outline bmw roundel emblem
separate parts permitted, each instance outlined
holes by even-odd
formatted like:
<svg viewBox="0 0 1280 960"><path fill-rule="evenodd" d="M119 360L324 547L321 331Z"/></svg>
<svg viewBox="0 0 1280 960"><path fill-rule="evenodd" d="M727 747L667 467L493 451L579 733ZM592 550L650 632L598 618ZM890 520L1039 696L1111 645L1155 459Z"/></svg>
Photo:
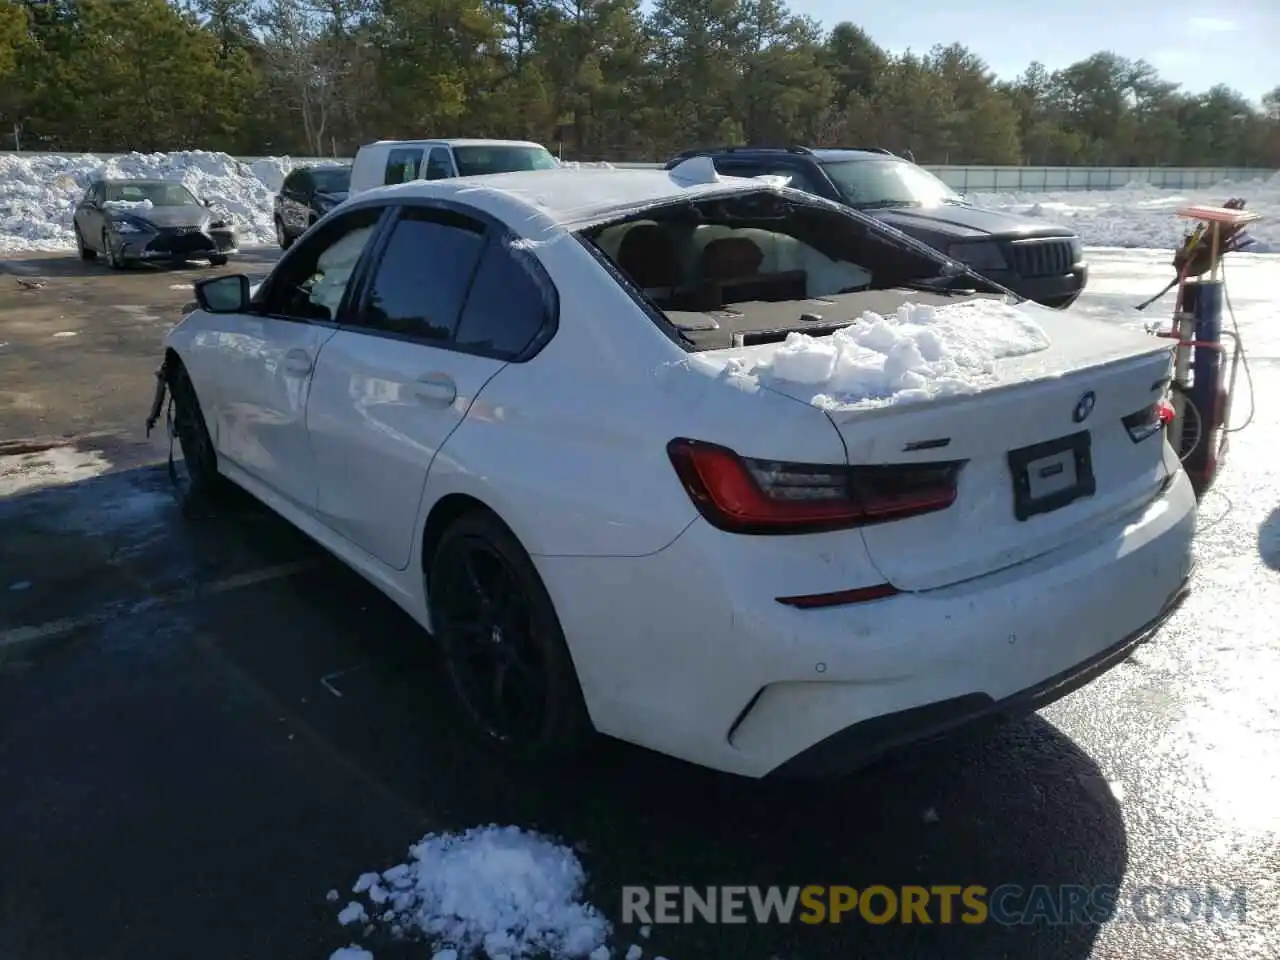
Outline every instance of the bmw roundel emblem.
<svg viewBox="0 0 1280 960"><path fill-rule="evenodd" d="M1073 413L1073 422L1080 423L1087 419L1093 410L1096 403L1096 394L1092 391L1087 391L1080 397L1075 406Z"/></svg>

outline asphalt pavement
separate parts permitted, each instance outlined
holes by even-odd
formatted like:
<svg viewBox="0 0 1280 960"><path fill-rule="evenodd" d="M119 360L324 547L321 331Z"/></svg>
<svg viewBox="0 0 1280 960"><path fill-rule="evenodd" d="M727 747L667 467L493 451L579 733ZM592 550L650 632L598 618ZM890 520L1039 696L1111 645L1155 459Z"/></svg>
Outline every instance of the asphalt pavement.
<svg viewBox="0 0 1280 960"><path fill-rule="evenodd" d="M649 957L808 960L867 958L1255 958L1280 955L1276 906L1280 865L1280 583L1280 338L1250 319L1271 312L1280 266L1268 257L1232 274L1234 305L1249 333L1256 413L1203 507L1196 592L1159 637L1102 679L1025 722L919 749L837 785L765 784L722 776L615 743L575 774L517 772L499 767L454 735L430 641L391 603L245 496L210 514L183 516L164 470L165 440L142 437L162 337L205 269L111 272L67 257L0 260L0 464L0 594L0 957L6 960L323 958L350 941L324 894L368 868L396 863L424 832L503 822L547 831L578 847L590 877L587 898L616 919L622 885L1022 885L1181 889L1170 898L1245 891L1247 916L1175 922L1161 909L1106 924L657 926L648 941L623 928L617 943L643 942ZM1119 312L1167 279L1161 256L1097 254L1085 312ZM275 254L255 250L226 268L261 275ZM381 944L376 957L430 957L425 947Z"/></svg>

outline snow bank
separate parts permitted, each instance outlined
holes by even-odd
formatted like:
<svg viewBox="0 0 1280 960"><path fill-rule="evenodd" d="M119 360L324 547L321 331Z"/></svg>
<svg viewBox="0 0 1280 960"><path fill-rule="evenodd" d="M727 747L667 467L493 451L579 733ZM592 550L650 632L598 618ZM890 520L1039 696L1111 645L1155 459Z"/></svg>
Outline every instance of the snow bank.
<svg viewBox="0 0 1280 960"><path fill-rule="evenodd" d="M295 163L289 158L263 158L246 165L223 153L189 151L163 154L134 154L108 161L96 155L0 155L0 252L72 249L71 214L75 202L93 176L150 177L180 181L235 222L245 244L273 243L272 198ZM1250 208L1266 218L1249 231L1258 241L1252 252L1280 252L1280 178L1279 174L1269 180L1238 184L1225 183L1208 190L1186 193L1136 185L1116 191L1015 194L971 194L971 198L978 206L1010 210L1075 228L1088 246L1172 249L1181 238L1185 223L1174 216L1175 208L1190 203L1220 204L1233 195L1245 196ZM569 168L610 167L606 162L565 162Z"/></svg>
<svg viewBox="0 0 1280 960"><path fill-rule="evenodd" d="M545 837L513 827L488 826L457 834L431 834L409 849L410 861L380 872L360 875L351 892L365 900L347 903L337 917L344 927L368 922L397 939L427 939L443 955L521 958L535 955L556 958L586 958L604 946L612 927L596 908L581 901L586 878L575 852Z"/></svg>
<svg viewBox="0 0 1280 960"><path fill-rule="evenodd" d="M199 198L211 200L214 211L234 221L243 244L273 243L272 198L294 163L288 158L269 158L247 165L223 153L188 151L175 153L130 155L108 159L90 154L21 156L0 154L0 252L73 249L72 210L93 178L149 178L181 182Z"/></svg>
<svg viewBox="0 0 1280 960"><path fill-rule="evenodd" d="M1280 173L1268 179L1241 183L1224 182L1210 189L1187 192L1156 188L1146 184L1133 184L1125 188L1108 191L1008 194L972 194L968 197L978 206L1020 213L1072 228L1079 233L1085 246L1164 249L1173 250L1192 223L1176 216L1177 208L1194 204L1220 205L1236 195L1246 200L1246 210L1262 214L1263 220L1249 227L1248 232L1257 242L1247 253L1280 253Z"/></svg>
<svg viewBox="0 0 1280 960"><path fill-rule="evenodd" d="M759 359L730 350L696 356L694 362L710 364L721 373L776 387L825 409L871 408L975 392L996 382L995 360L1036 353L1050 346L1048 334L1023 311L999 301L977 300L937 307L906 303L889 318L867 310L855 324L822 339L791 332L781 346L745 349L767 355Z"/></svg>

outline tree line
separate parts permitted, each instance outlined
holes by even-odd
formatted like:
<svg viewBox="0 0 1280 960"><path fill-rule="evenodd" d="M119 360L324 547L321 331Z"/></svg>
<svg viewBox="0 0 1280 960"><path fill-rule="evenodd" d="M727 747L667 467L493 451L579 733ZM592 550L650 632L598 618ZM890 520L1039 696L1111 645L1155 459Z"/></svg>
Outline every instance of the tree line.
<svg viewBox="0 0 1280 960"><path fill-rule="evenodd" d="M383 137L488 136L537 139L571 159L658 160L691 146L752 142L879 146L912 153L919 163L982 164L1280 167L1280 87L1255 104L1225 85L1194 93L1164 81L1150 64L1104 51L1058 71L1033 62L1016 80L998 80L979 57L957 44L893 56L852 22L826 28L775 0L656 0L646 15L637 0L0 0L0 144L28 150L121 152L202 148L244 155L351 155L360 144Z"/></svg>

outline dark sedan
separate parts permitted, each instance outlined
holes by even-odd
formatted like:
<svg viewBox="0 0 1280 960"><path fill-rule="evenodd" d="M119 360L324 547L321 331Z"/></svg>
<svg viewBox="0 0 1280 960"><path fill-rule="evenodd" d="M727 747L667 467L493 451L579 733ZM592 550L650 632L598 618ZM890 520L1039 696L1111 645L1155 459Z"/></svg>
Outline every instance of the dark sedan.
<svg viewBox="0 0 1280 960"><path fill-rule="evenodd" d="M348 197L351 174L351 165L326 165L296 168L284 179L281 190L274 200L274 219L277 241L282 249L286 249L317 220Z"/></svg>
<svg viewBox="0 0 1280 960"><path fill-rule="evenodd" d="M804 147L778 148L744 146L689 150L668 162L667 169L696 154L711 157L717 170L727 175L751 177L769 175L788 177L790 186L854 208L925 243L1027 299L1060 309L1076 301L1088 282L1081 241L1073 231L1037 219L971 205L937 177L913 163L879 149L812 149Z"/></svg>
<svg viewBox="0 0 1280 960"><path fill-rule="evenodd" d="M109 179L93 182L75 208L73 222L76 244L82 260L94 260L101 253L112 268L119 269L136 262L208 260L214 266L223 266L238 248L237 234L231 223L211 210L208 201L201 201L180 183L159 180Z"/></svg>

